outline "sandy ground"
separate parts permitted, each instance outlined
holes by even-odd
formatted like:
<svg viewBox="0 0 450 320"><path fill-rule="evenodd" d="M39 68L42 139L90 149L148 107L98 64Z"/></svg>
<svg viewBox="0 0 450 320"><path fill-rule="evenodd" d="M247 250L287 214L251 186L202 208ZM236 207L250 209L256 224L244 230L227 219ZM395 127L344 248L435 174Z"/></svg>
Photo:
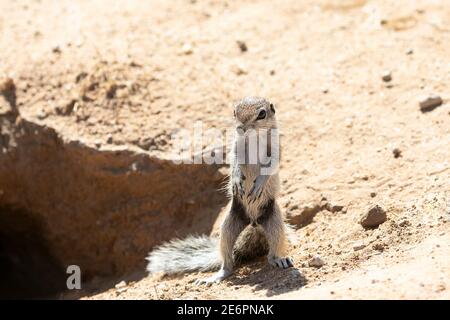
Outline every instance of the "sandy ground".
<svg viewBox="0 0 450 320"><path fill-rule="evenodd" d="M296 226L297 239L289 251L295 262L295 269L278 271L259 261L242 267L226 282L210 287L196 287L193 282L200 274L171 278L148 277L104 291L84 292L80 295L90 299L144 299L279 298L283 299L350 298L450 298L450 161L450 61L450 6L446 1L326 0L316 1L146 1L1 1L0 6L0 76L13 78L18 89L17 106L23 117L55 128L61 135L99 147L128 146L166 157L172 146L169 136L181 128L190 128L200 119L206 127L227 128L232 124L231 101L247 95L265 96L275 102L283 134L282 190L280 202L287 216L300 215L306 206L316 205L325 200L344 207L339 213L321 209L307 226ZM375 203L387 211L388 220L375 230L364 230L358 222L359 218ZM431 112L421 113L418 101L432 94L440 95L445 102ZM322 268L309 267L308 261L317 254L326 262ZM389 71L393 80L385 82L381 77ZM247 51L240 48L238 41L246 43Z"/></svg>

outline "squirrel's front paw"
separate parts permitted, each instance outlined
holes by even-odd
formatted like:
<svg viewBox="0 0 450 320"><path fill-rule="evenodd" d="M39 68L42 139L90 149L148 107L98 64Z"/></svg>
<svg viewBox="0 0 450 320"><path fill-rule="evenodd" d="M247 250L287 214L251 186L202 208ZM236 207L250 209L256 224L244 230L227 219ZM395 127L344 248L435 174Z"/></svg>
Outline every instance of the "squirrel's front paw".
<svg viewBox="0 0 450 320"><path fill-rule="evenodd" d="M262 176L260 175L255 179L252 187L249 192L247 196L247 199L251 202L253 202L257 200L261 195L264 189L264 186L268 178L268 176Z"/></svg>
<svg viewBox="0 0 450 320"><path fill-rule="evenodd" d="M241 180L237 180L233 181L233 194L234 196L238 196L242 199L245 193L242 178Z"/></svg>
<svg viewBox="0 0 450 320"><path fill-rule="evenodd" d="M270 264L275 267L286 269L286 268L293 267L293 263L290 257L272 257L268 259L269 264Z"/></svg>

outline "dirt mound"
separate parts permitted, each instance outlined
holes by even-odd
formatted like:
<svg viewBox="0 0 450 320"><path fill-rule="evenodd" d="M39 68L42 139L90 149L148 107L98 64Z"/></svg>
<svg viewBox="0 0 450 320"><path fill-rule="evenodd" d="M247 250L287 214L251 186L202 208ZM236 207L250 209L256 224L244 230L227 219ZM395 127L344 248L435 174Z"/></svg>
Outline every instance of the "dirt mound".
<svg viewBox="0 0 450 320"><path fill-rule="evenodd" d="M84 281L88 281L95 277L120 277L134 273L143 274L146 254L154 245L177 236L209 232L221 208L225 203L225 195L218 191L224 176L213 166L191 165L176 165L169 160L163 160L131 150L101 150L88 147L77 141L64 141L53 129L41 126L20 118L0 116L2 156L0 162L0 230L2 253L5 265L12 261L19 266L17 271L10 267L9 273L2 273L6 278L31 266L30 274L41 279L40 285L46 288L58 281L60 289L65 287L65 281L59 281L68 265L80 265ZM52 256L53 268L45 268L37 257L33 263L30 252L46 262ZM23 250L11 250L16 246ZM53 281L46 281L53 277Z"/></svg>
<svg viewBox="0 0 450 320"><path fill-rule="evenodd" d="M348 298L448 298L450 288L447 251L450 215L450 178L449 75L447 65L450 54L448 26L449 7L442 3L425 1L359 0L283 1L274 6L272 1L130 1L113 4L102 1L42 1L25 4L0 0L0 9L8 14L3 20L0 41L0 115L0 241L0 256L5 270L19 270L21 280L31 278L20 265L33 264L36 270L50 270L56 280L69 264L81 264L86 280L82 290L65 294L61 298L228 298L307 297ZM149 249L164 240L190 233L216 233L227 200L219 190L224 174L214 166L174 165L170 160L173 145L170 137L181 129L191 129L195 121L202 121L204 127L224 130L232 124L231 101L250 95L264 96L275 102L282 135L281 190L280 204L297 236L290 251L296 269L275 271L262 260L246 265L227 281L211 288L197 287L192 283L200 274L160 279L145 276L143 259ZM373 208L376 219L365 226ZM24 229L12 228L25 219ZM60 290L50 285L47 293ZM22 252L18 261L12 252Z"/></svg>

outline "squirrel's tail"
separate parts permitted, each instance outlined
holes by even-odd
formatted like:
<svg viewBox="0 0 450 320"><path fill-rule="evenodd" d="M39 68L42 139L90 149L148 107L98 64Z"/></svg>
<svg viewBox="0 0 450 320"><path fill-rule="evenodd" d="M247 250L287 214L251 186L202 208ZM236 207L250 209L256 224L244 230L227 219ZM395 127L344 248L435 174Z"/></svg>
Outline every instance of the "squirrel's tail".
<svg viewBox="0 0 450 320"><path fill-rule="evenodd" d="M156 248L150 253L146 259L148 260L147 271L151 273L163 272L167 274L175 274L196 271L211 271L219 269L221 264L218 247L218 239L205 236L190 236L184 239L177 239L167 242Z"/></svg>

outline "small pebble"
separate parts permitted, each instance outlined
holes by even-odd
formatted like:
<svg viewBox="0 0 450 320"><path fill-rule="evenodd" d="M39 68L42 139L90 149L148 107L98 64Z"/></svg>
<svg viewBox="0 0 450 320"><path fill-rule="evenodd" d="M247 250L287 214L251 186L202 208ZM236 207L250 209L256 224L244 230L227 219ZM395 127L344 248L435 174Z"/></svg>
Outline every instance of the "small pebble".
<svg viewBox="0 0 450 320"><path fill-rule="evenodd" d="M0 93L5 95L6 94L8 93L16 90L16 86L13 79L11 78L7 78L0 82Z"/></svg>
<svg viewBox="0 0 450 320"><path fill-rule="evenodd" d="M52 49L52 52L55 53L59 54L61 53L61 49L59 45L55 45Z"/></svg>
<svg viewBox="0 0 450 320"><path fill-rule="evenodd" d="M402 156L402 153L400 149L396 148L395 147L392 151L392 152L394 156L394 158L398 158Z"/></svg>
<svg viewBox="0 0 450 320"><path fill-rule="evenodd" d="M390 71L385 71L387 72L384 72L382 76L382 80L385 82L390 82L392 79L392 75Z"/></svg>
<svg viewBox="0 0 450 320"><path fill-rule="evenodd" d="M429 96L421 99L419 103L420 109L423 113L428 112L429 112L442 105L443 104L443 100L440 96L436 95L431 95Z"/></svg>
<svg viewBox="0 0 450 320"><path fill-rule="evenodd" d="M193 53L193 48L191 44L187 43L183 45L181 49L181 52L186 55L189 55Z"/></svg>
<svg viewBox="0 0 450 320"><path fill-rule="evenodd" d="M239 41L236 41L237 44L241 52L247 52L248 50L248 48L245 42L243 41L237 40Z"/></svg>
<svg viewBox="0 0 450 320"><path fill-rule="evenodd" d="M411 226L411 222L410 224L409 220L405 219L403 220L399 223L400 228L401 227L406 227Z"/></svg>
<svg viewBox="0 0 450 320"><path fill-rule="evenodd" d="M382 224L383 223L387 220L387 216L385 210L378 205L374 205L376 206L371 207L362 217L360 220L360 224L366 229L378 227L378 225Z"/></svg>
<svg viewBox="0 0 450 320"><path fill-rule="evenodd" d="M243 75L247 74L247 70L246 69L243 65L239 64L236 64L232 66L232 71L237 75Z"/></svg>
<svg viewBox="0 0 450 320"><path fill-rule="evenodd" d="M318 268L322 267L325 263L320 256L316 256L312 258L308 263L309 266L312 267Z"/></svg>
<svg viewBox="0 0 450 320"><path fill-rule="evenodd" d="M122 281L120 282L115 285L116 290L117 289L123 288L127 286L127 283L124 281Z"/></svg>
<svg viewBox="0 0 450 320"><path fill-rule="evenodd" d="M366 244L365 244L361 242L358 242L353 245L353 250L356 251L362 250L362 249L366 247Z"/></svg>

